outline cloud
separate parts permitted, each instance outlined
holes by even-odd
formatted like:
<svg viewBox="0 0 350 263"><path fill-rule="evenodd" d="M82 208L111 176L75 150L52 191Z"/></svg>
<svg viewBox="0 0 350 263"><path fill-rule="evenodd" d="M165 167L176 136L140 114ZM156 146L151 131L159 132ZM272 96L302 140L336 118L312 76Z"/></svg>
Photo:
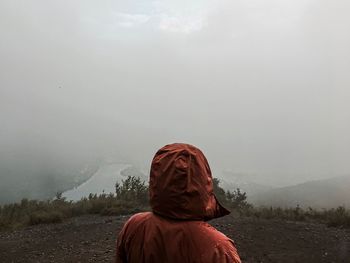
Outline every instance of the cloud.
<svg viewBox="0 0 350 263"><path fill-rule="evenodd" d="M137 14L121 13L117 13L116 15L117 23L119 26L124 27L132 27L142 25L146 23L150 20L151 16L150 15L142 14Z"/></svg>
<svg viewBox="0 0 350 263"><path fill-rule="evenodd" d="M146 25L152 21L152 27L158 30L170 32L175 33L183 33L188 34L196 31L200 31L205 25L206 17L202 14L185 16L162 12L161 13L151 14L153 15L143 14L119 13L116 14L116 24L120 27L129 28Z"/></svg>
<svg viewBox="0 0 350 263"><path fill-rule="evenodd" d="M191 16L187 17L177 16L172 16L167 14L163 14L160 16L159 29L166 31L180 33L184 33L188 34L197 31L199 31L204 27L205 23L205 18L202 16Z"/></svg>

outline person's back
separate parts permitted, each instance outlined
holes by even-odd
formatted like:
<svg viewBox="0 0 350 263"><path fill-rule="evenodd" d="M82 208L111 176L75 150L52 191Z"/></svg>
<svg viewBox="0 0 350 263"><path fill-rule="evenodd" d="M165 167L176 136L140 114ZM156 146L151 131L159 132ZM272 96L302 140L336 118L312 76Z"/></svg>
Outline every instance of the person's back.
<svg viewBox="0 0 350 263"><path fill-rule="evenodd" d="M185 144L172 144L164 147L157 152L152 162L150 177L150 201L153 212L140 213L133 216L127 221L118 237L116 263L155 263L159 262L166 263L211 263L240 262L239 256L232 240L231 240L204 221L226 215L230 213L219 204L213 193L212 177L208 163L201 151L193 146Z"/></svg>

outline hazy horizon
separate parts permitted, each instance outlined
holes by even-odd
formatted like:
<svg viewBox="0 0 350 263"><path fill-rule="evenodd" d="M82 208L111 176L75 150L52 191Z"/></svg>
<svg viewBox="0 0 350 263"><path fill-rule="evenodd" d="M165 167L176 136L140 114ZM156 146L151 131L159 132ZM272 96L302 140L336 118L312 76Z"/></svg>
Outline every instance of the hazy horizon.
<svg viewBox="0 0 350 263"><path fill-rule="evenodd" d="M67 167L78 166L98 160L111 158L123 160L147 167L157 149L171 142L188 142L202 149L214 171L224 170L255 175L260 181L264 180L281 185L350 174L350 103L350 17L350 2L343 0L334 2L309 0L227 1L195 0L190 3L183 1L72 1L33 1L5 0L0 2L0 123L0 178L4 182L36 173L53 170L57 173Z"/></svg>

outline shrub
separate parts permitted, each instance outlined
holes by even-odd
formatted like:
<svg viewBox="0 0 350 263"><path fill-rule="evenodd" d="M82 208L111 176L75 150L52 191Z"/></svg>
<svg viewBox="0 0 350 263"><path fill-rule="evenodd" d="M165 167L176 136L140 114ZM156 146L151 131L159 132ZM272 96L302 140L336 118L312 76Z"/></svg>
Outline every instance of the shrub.
<svg viewBox="0 0 350 263"><path fill-rule="evenodd" d="M342 206L337 207L339 208L333 209L332 209L326 212L328 219L327 217L327 222L326 222L328 226L333 227L343 226L344 227L350 227L350 213Z"/></svg>
<svg viewBox="0 0 350 263"><path fill-rule="evenodd" d="M250 208L251 206L247 201L247 196L245 192L243 192L238 188L232 192L228 191L226 193L226 198L229 204L232 208L240 210L240 211L243 210Z"/></svg>
<svg viewBox="0 0 350 263"><path fill-rule="evenodd" d="M238 188L232 192L230 191L226 191L222 188L220 186L220 180L216 178L213 178L213 187L214 193L219 201L221 203L229 208L237 210L240 213L244 210L251 208L251 206L247 201L247 196L245 192L243 192Z"/></svg>
<svg viewBox="0 0 350 263"><path fill-rule="evenodd" d="M220 180L217 178L213 178L213 190L216 197L221 204L226 205L227 205L228 201L226 197L226 194L224 189L220 187Z"/></svg>
<svg viewBox="0 0 350 263"><path fill-rule="evenodd" d="M113 194L91 194L87 197L82 198L81 200L76 202L68 201L62 197L62 193L57 193L55 200L41 201L24 199L17 203L0 206L0 230L6 230L31 225L35 225L45 223L56 223L61 222L67 218L88 214L115 215L122 215L146 210L148 202L148 188L143 181L135 177L129 177L120 184L116 184L117 195Z"/></svg>
<svg viewBox="0 0 350 263"><path fill-rule="evenodd" d="M148 205L148 186L146 186L144 181L143 181L138 177L132 176L128 176L126 180L122 180L122 184L116 183L115 187L117 200L119 200L129 202L133 202L138 205Z"/></svg>
<svg viewBox="0 0 350 263"><path fill-rule="evenodd" d="M57 211L37 211L30 214L29 219L29 225L34 225L46 223L57 223L62 222L64 218L63 214Z"/></svg>

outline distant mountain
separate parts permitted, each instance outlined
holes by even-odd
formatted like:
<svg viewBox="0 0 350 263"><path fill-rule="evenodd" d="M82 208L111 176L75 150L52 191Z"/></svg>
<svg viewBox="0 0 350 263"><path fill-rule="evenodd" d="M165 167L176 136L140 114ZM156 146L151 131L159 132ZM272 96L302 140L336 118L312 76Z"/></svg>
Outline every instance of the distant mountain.
<svg viewBox="0 0 350 263"><path fill-rule="evenodd" d="M45 169L28 166L13 166L9 168L0 167L0 176L1 180L0 187L0 205L19 201L23 198L44 200L54 198L58 192L62 192L75 187L81 184L90 178L98 169L98 163L93 163L88 165L87 164L79 166L79 165L60 168L49 168Z"/></svg>
<svg viewBox="0 0 350 263"><path fill-rule="evenodd" d="M228 191L232 191L238 188L244 192L246 192L248 197L249 196L259 194L272 190L274 188L271 186L262 184L255 182L253 177L252 176L248 174L236 173L228 171L224 171L219 174L218 173L218 178L220 181L220 185L224 190Z"/></svg>
<svg viewBox="0 0 350 263"><path fill-rule="evenodd" d="M248 196L248 201L256 205L290 207L294 207L298 205L304 208L310 207L319 209L337 207L341 205L348 207L350 207L350 176L343 176L329 179L305 182L305 183L295 185L286 187L272 189L263 193L260 193Z"/></svg>
<svg viewBox="0 0 350 263"><path fill-rule="evenodd" d="M219 178L220 182L220 185L224 190L233 192L232 191L238 188L244 192L246 192L248 196L252 195L261 194L273 189L273 187L256 183L252 182L232 182L228 180Z"/></svg>

